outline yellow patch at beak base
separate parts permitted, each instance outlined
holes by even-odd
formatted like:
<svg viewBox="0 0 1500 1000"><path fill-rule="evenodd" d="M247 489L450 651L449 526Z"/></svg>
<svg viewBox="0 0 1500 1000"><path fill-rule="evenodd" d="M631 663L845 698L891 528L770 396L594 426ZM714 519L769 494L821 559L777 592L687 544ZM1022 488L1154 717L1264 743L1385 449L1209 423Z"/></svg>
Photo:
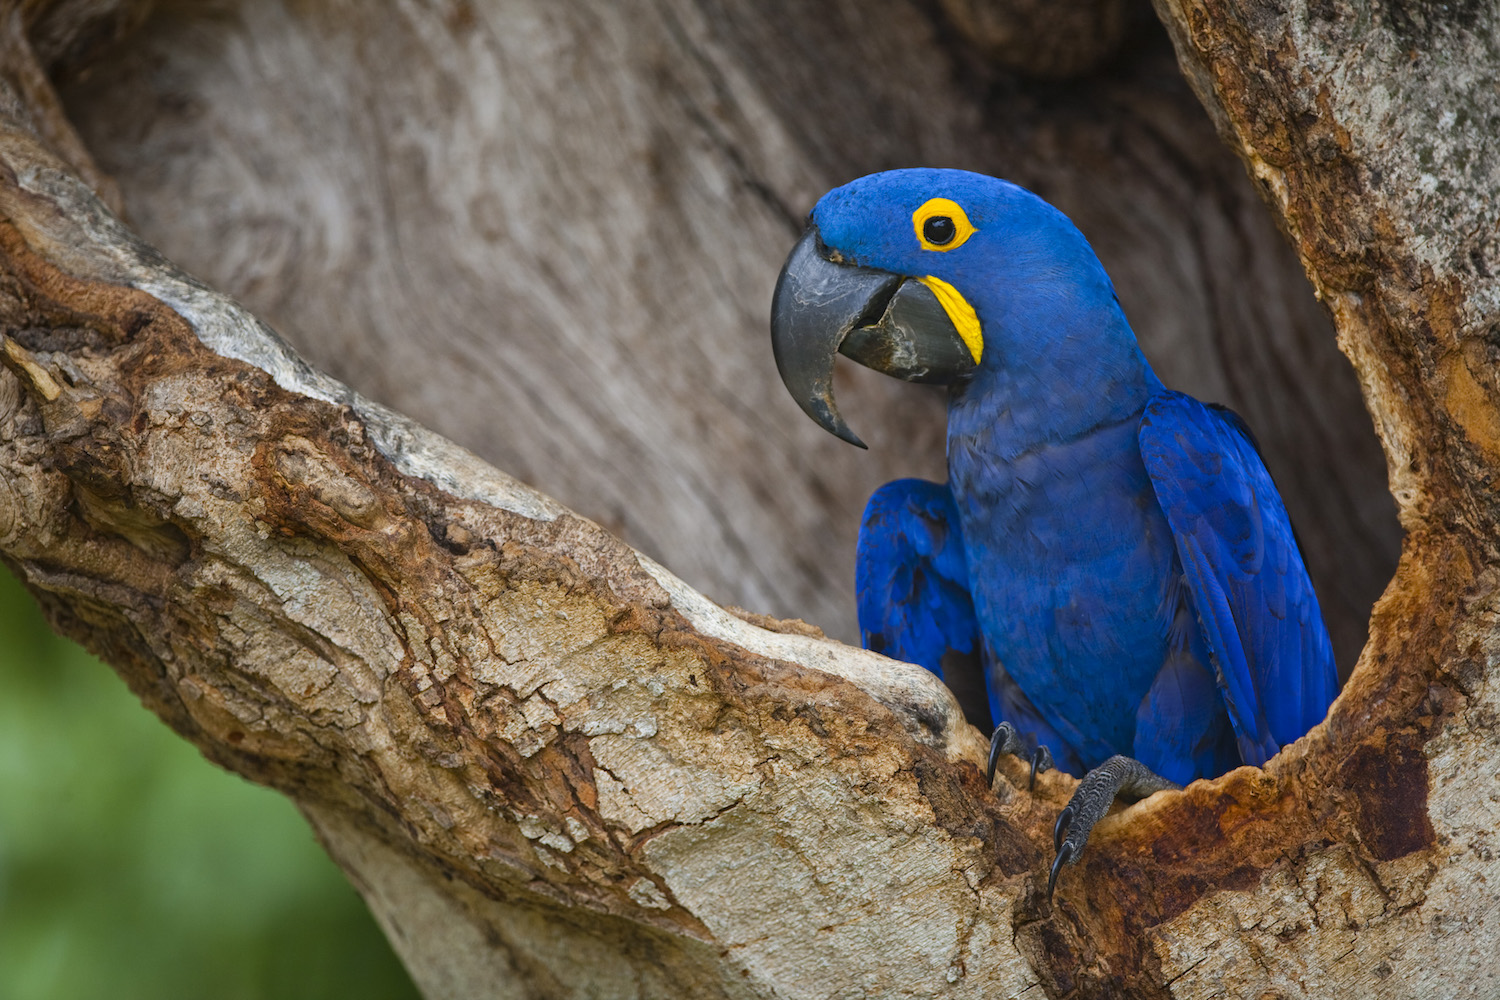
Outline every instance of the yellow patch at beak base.
<svg viewBox="0 0 1500 1000"><path fill-rule="evenodd" d="M976 365L980 362L983 348L983 338L976 312L963 296L950 284L934 276L928 276L917 279L932 291L944 309L971 354Z"/></svg>

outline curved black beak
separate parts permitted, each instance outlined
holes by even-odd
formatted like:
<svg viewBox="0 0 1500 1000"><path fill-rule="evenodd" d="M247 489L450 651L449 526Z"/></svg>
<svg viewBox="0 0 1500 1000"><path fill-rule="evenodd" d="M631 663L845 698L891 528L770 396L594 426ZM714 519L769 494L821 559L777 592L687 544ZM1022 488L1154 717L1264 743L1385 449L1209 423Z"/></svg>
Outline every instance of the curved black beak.
<svg viewBox="0 0 1500 1000"><path fill-rule="evenodd" d="M866 447L840 416L833 398L832 381L835 353L841 353L870 368L909 381L947 383L972 372L978 365L937 297L920 281L885 271L843 263L822 242L816 226L811 223L782 268L773 298L771 324L773 353L783 382L803 410L825 429L851 444Z"/></svg>

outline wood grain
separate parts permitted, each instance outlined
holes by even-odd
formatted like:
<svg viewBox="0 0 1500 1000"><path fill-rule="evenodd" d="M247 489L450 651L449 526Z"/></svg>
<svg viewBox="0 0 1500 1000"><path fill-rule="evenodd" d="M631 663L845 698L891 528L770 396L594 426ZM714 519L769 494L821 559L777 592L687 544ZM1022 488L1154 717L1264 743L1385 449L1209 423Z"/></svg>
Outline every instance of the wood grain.
<svg viewBox="0 0 1500 1000"><path fill-rule="evenodd" d="M125 192L132 222L173 260L271 320L314 364L443 433L614 531L720 601L810 621L853 640L852 552L860 510L874 487L901 474L943 479L942 397L847 365L839 370L839 399L872 451L851 450L803 419L776 379L766 331L770 287L807 211L821 191L867 171L905 165L952 165L1010 177L1055 202L1075 219L1106 262L1149 357L1169 384L1239 409L1255 428L1300 531L1346 673L1363 642L1370 607L1392 571L1399 538L1379 452L1352 373L1285 240L1178 74L1159 25L1134 16L1115 61L1082 82L1029 82L988 64L950 23L916 3L398 3L216 3L164 4L144 30L63 94L86 141Z"/></svg>

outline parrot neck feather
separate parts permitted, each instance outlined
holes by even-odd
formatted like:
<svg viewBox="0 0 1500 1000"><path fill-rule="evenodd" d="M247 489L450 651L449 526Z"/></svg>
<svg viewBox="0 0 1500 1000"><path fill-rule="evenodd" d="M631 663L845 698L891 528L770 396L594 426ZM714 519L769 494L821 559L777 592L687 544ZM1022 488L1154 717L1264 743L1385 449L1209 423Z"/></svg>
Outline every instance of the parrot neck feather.
<svg viewBox="0 0 1500 1000"><path fill-rule="evenodd" d="M961 438L993 460L1004 460L1043 445L1075 440L1097 429L1140 414L1149 398L1163 387L1142 352L1111 291L1106 301L1093 304L1070 301L1064 309L1047 309L1045 296L1033 297L1024 309L990 309L985 324L986 353L983 364L970 381L955 388L950 399L948 435L951 461L955 441Z"/></svg>

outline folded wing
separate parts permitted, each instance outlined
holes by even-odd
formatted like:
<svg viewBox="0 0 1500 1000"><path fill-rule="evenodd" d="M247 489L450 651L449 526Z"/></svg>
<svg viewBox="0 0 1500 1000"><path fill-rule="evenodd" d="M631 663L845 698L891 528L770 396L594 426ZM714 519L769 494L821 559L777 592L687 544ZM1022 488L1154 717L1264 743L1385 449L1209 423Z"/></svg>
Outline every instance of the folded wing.
<svg viewBox="0 0 1500 1000"><path fill-rule="evenodd" d="M1161 392L1148 403L1138 434L1145 464L1174 536L1185 578L1243 762L1258 765L1323 719L1338 686L1328 635L1285 508L1247 428L1235 414L1176 392Z"/></svg>
<svg viewBox="0 0 1500 1000"><path fill-rule="evenodd" d="M856 579L859 623L865 647L892 657L924 666L942 678L954 692L970 720L985 727L989 714L983 682L980 635L970 594L962 534L957 510L947 486L913 478L888 482L873 494L864 512L857 550Z"/></svg>

